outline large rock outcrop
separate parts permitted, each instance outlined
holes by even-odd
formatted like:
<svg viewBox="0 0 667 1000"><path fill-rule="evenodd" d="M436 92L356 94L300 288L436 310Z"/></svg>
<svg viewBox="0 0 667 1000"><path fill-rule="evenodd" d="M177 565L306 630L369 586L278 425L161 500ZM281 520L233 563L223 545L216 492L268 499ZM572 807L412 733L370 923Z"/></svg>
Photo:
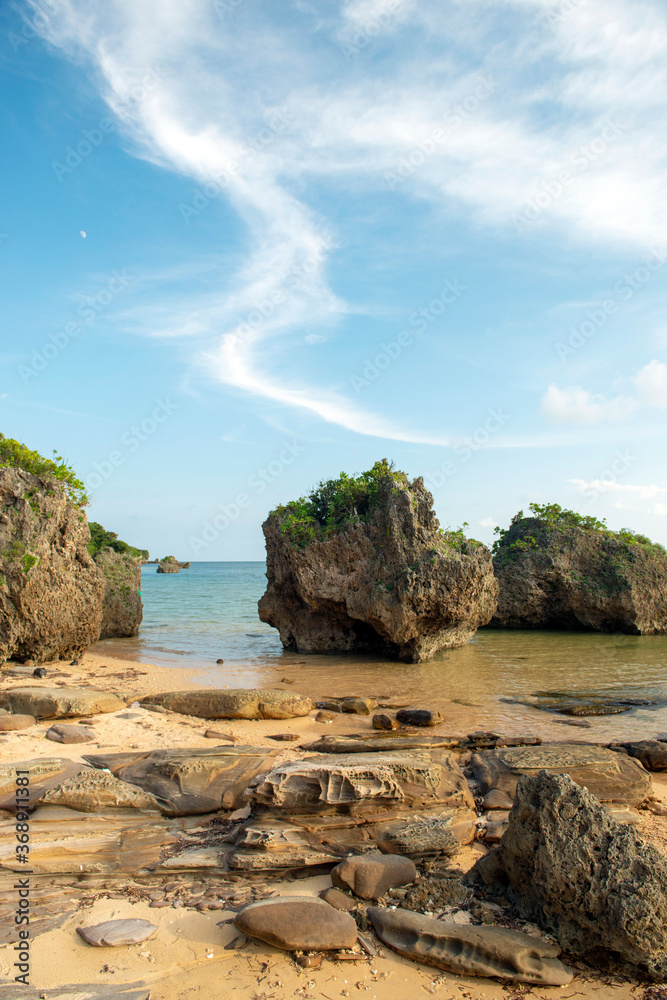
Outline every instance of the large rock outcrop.
<svg viewBox="0 0 667 1000"><path fill-rule="evenodd" d="M383 467L372 483L373 493L360 499L346 519L332 528L325 509L321 522L311 523L310 537L300 534L299 501L271 513L263 526L267 550L267 590L259 603L259 618L278 629L284 648L300 652L333 653L364 651L415 663L431 658L438 650L462 645L470 639L478 627L488 623L496 607L497 589L489 550L480 543L465 538L462 532L443 532L432 509L433 499L420 478L410 483L404 475ZM331 484L324 484L310 497L315 510L330 502Z"/></svg>
<svg viewBox="0 0 667 1000"><path fill-rule="evenodd" d="M543 772L519 778L515 800L500 847L475 864L467 879L510 898L516 914L551 932L567 953L584 957L596 965L627 966L662 982L667 976L667 928L662 917L667 907L667 862L654 847L644 842L634 827L616 822L609 811L585 788L580 787L566 775Z"/></svg>
<svg viewBox="0 0 667 1000"><path fill-rule="evenodd" d="M101 627L104 578L86 549L90 538L86 517L82 510L67 498L60 486L17 468L5 467L0 469L0 658L26 661L31 658L38 661L70 657L79 654L98 639Z"/></svg>
<svg viewBox="0 0 667 1000"><path fill-rule="evenodd" d="M115 552L110 546L97 551L94 560L104 576L105 588L100 639L137 636L143 616L143 606L140 592L141 586L141 560L129 554Z"/></svg>
<svg viewBox="0 0 667 1000"><path fill-rule="evenodd" d="M491 627L512 628L549 628L644 634L667 633L667 555L661 548L646 541L633 541L631 534L586 529L581 527L552 525L541 518L523 517L515 520L496 547L494 568L500 587L497 612L491 622Z"/></svg>

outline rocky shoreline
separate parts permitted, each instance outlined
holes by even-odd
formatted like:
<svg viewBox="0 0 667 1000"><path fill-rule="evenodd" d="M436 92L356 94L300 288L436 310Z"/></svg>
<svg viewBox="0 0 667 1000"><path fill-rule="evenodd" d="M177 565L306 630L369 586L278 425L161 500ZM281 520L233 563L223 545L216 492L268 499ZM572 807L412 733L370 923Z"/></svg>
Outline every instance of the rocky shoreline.
<svg viewBox="0 0 667 1000"><path fill-rule="evenodd" d="M261 980L256 962L273 968L266 981L276 995L353 996L358 982L398 1000L402 989L452 990L464 985L469 996L506 997L499 980L470 976L471 966L451 973L451 955L465 940L474 951L477 975L499 975L488 963L494 928L511 934L501 940L519 964L504 982L529 981L538 965L542 978L563 976L553 944L537 947L545 932L511 903L467 883L464 873L493 854L508 826L511 805L522 775L568 771L576 781L596 789L615 828L638 830L667 858L667 782L653 767L663 765L640 747L609 748L570 740L556 743L537 734L511 739L488 733L448 734L446 721L382 731L373 727L374 715L397 716L360 691L355 712L329 711L334 721L315 722L319 710L290 686L278 686L267 716L270 689L254 698L192 685L192 674L86 655L77 665L46 664L47 677L28 679L26 667L6 664L0 680L3 703L47 715L27 728L0 734L0 771L6 774L17 761L38 761L33 790L44 795L32 814L35 911L36 984L42 991L55 985L45 954L57 940L77 970L59 982L133 984L137 997L176 998L187 963L204 984L213 964L247 991ZM304 905L342 906L356 930L333 948L301 948L293 936L286 951L266 942L262 902L286 896L295 935ZM584 996L624 996L642 980L569 953L563 961L576 975L576 991ZM114 919L144 920L154 927L144 942L107 948L108 963L75 932ZM399 846L409 868L407 884L389 885L385 874L370 892L373 864L362 875L335 874L350 853L369 863L395 858ZM430 969L404 942L414 940L410 912L421 921L417 935L441 934L441 971ZM8 905L10 870L0 857L2 913ZM86 741L57 743L45 734L56 727ZM0 975L7 975L10 946L8 938L0 952ZM525 934L532 948L547 947L526 966ZM37 688L36 692L16 695L15 688Z"/></svg>

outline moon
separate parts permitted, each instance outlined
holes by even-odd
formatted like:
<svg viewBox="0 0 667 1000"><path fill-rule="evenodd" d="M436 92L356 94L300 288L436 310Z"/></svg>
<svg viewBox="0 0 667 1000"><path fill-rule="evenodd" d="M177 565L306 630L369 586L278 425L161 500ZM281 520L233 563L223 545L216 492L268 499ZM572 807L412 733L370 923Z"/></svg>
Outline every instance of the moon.
<svg viewBox="0 0 667 1000"><path fill-rule="evenodd" d="M82 238L86 238L86 234L87 235L85 231L80 231L80 234Z"/></svg>

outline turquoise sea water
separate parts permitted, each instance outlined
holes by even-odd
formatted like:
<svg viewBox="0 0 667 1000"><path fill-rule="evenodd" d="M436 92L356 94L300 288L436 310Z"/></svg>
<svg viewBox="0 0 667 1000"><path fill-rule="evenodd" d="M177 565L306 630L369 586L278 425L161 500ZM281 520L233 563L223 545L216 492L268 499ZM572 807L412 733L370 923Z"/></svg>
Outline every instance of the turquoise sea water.
<svg viewBox="0 0 667 1000"><path fill-rule="evenodd" d="M392 702L438 708L452 724L452 729L500 727L503 732L535 731L562 739L608 739L654 735L667 731L667 636L632 636L589 633L481 629L465 647L442 652L427 664L403 664L384 661L378 657L302 655L283 652L277 631L259 621L256 605L266 586L264 562L199 562L177 574L157 574L155 564L142 567L144 618L138 638L109 640L98 644L95 650L113 656L167 666L190 667L198 671L197 681L214 686L277 685L285 674L295 682L292 689L315 698L353 694L373 695ZM627 714L592 718L589 729L568 728L552 716L529 706L508 704L504 699L554 689L618 693L654 699L661 704L633 709Z"/></svg>

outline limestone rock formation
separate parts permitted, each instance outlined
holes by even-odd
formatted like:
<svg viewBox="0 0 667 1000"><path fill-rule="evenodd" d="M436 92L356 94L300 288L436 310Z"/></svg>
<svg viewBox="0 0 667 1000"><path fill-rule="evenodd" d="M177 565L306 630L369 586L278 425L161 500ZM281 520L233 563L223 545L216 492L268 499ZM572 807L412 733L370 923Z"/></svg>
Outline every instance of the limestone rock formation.
<svg viewBox="0 0 667 1000"><path fill-rule="evenodd" d="M90 538L86 517L82 510L69 500L59 486L16 468L2 467L0 473L0 659L35 660L39 661L76 656L97 640L100 633L104 580L86 548Z"/></svg>
<svg viewBox="0 0 667 1000"><path fill-rule="evenodd" d="M495 611L497 592L489 550L480 543L465 539L462 532L443 532L433 511L433 499L420 478L411 483L403 473L394 472L385 461L355 480L343 477L335 483L324 484L306 501L299 501L273 511L263 525L267 550L267 589L259 604L259 618L278 629L284 648L300 652L331 653L366 651L412 663L430 659L438 650L465 644L480 626L488 623ZM345 507L340 497L354 487L356 499Z"/></svg>
<svg viewBox="0 0 667 1000"><path fill-rule="evenodd" d="M172 573L179 573L181 569L186 569L190 567L191 563L189 562L180 562L173 556L169 556L158 562L157 573L163 574Z"/></svg>
<svg viewBox="0 0 667 1000"><path fill-rule="evenodd" d="M8 705L14 714L25 713L40 719L77 717L118 711L126 707L125 702L112 693L93 688L74 688L19 687L7 689L0 694L0 704Z"/></svg>
<svg viewBox="0 0 667 1000"><path fill-rule="evenodd" d="M94 558L97 565L104 575L105 585L102 622L99 639L137 636L143 615L143 608L141 596L141 560L127 553L118 553L109 547L98 550Z"/></svg>
<svg viewBox="0 0 667 1000"><path fill-rule="evenodd" d="M497 611L491 622L491 627L512 628L549 628L642 634L667 634L667 555L661 547L627 533L618 533L550 523L539 517L522 517L515 520L495 548L494 567L500 588Z"/></svg>
<svg viewBox="0 0 667 1000"><path fill-rule="evenodd" d="M667 862L654 847L644 842L634 827L616 823L610 813L586 788L581 788L566 775L543 772L520 778L508 826L499 848L478 863L469 875L511 899L517 915L551 932L566 952L584 957L595 964L626 965L662 982L667 976L667 926L660 917L667 910Z"/></svg>
<svg viewBox="0 0 667 1000"><path fill-rule="evenodd" d="M504 928L487 926L463 926L408 911L369 907L368 915L379 938L386 944L406 957L461 975L472 975L505 979L552 986L562 986L570 983L574 975L557 959L560 949L553 944L525 934Z"/></svg>
<svg viewBox="0 0 667 1000"><path fill-rule="evenodd" d="M281 690L261 689L199 689L191 691L169 692L147 696L141 699L141 704L145 707L157 706L171 711L208 719L284 719L306 716L312 709L312 703L309 699L298 694Z"/></svg>

